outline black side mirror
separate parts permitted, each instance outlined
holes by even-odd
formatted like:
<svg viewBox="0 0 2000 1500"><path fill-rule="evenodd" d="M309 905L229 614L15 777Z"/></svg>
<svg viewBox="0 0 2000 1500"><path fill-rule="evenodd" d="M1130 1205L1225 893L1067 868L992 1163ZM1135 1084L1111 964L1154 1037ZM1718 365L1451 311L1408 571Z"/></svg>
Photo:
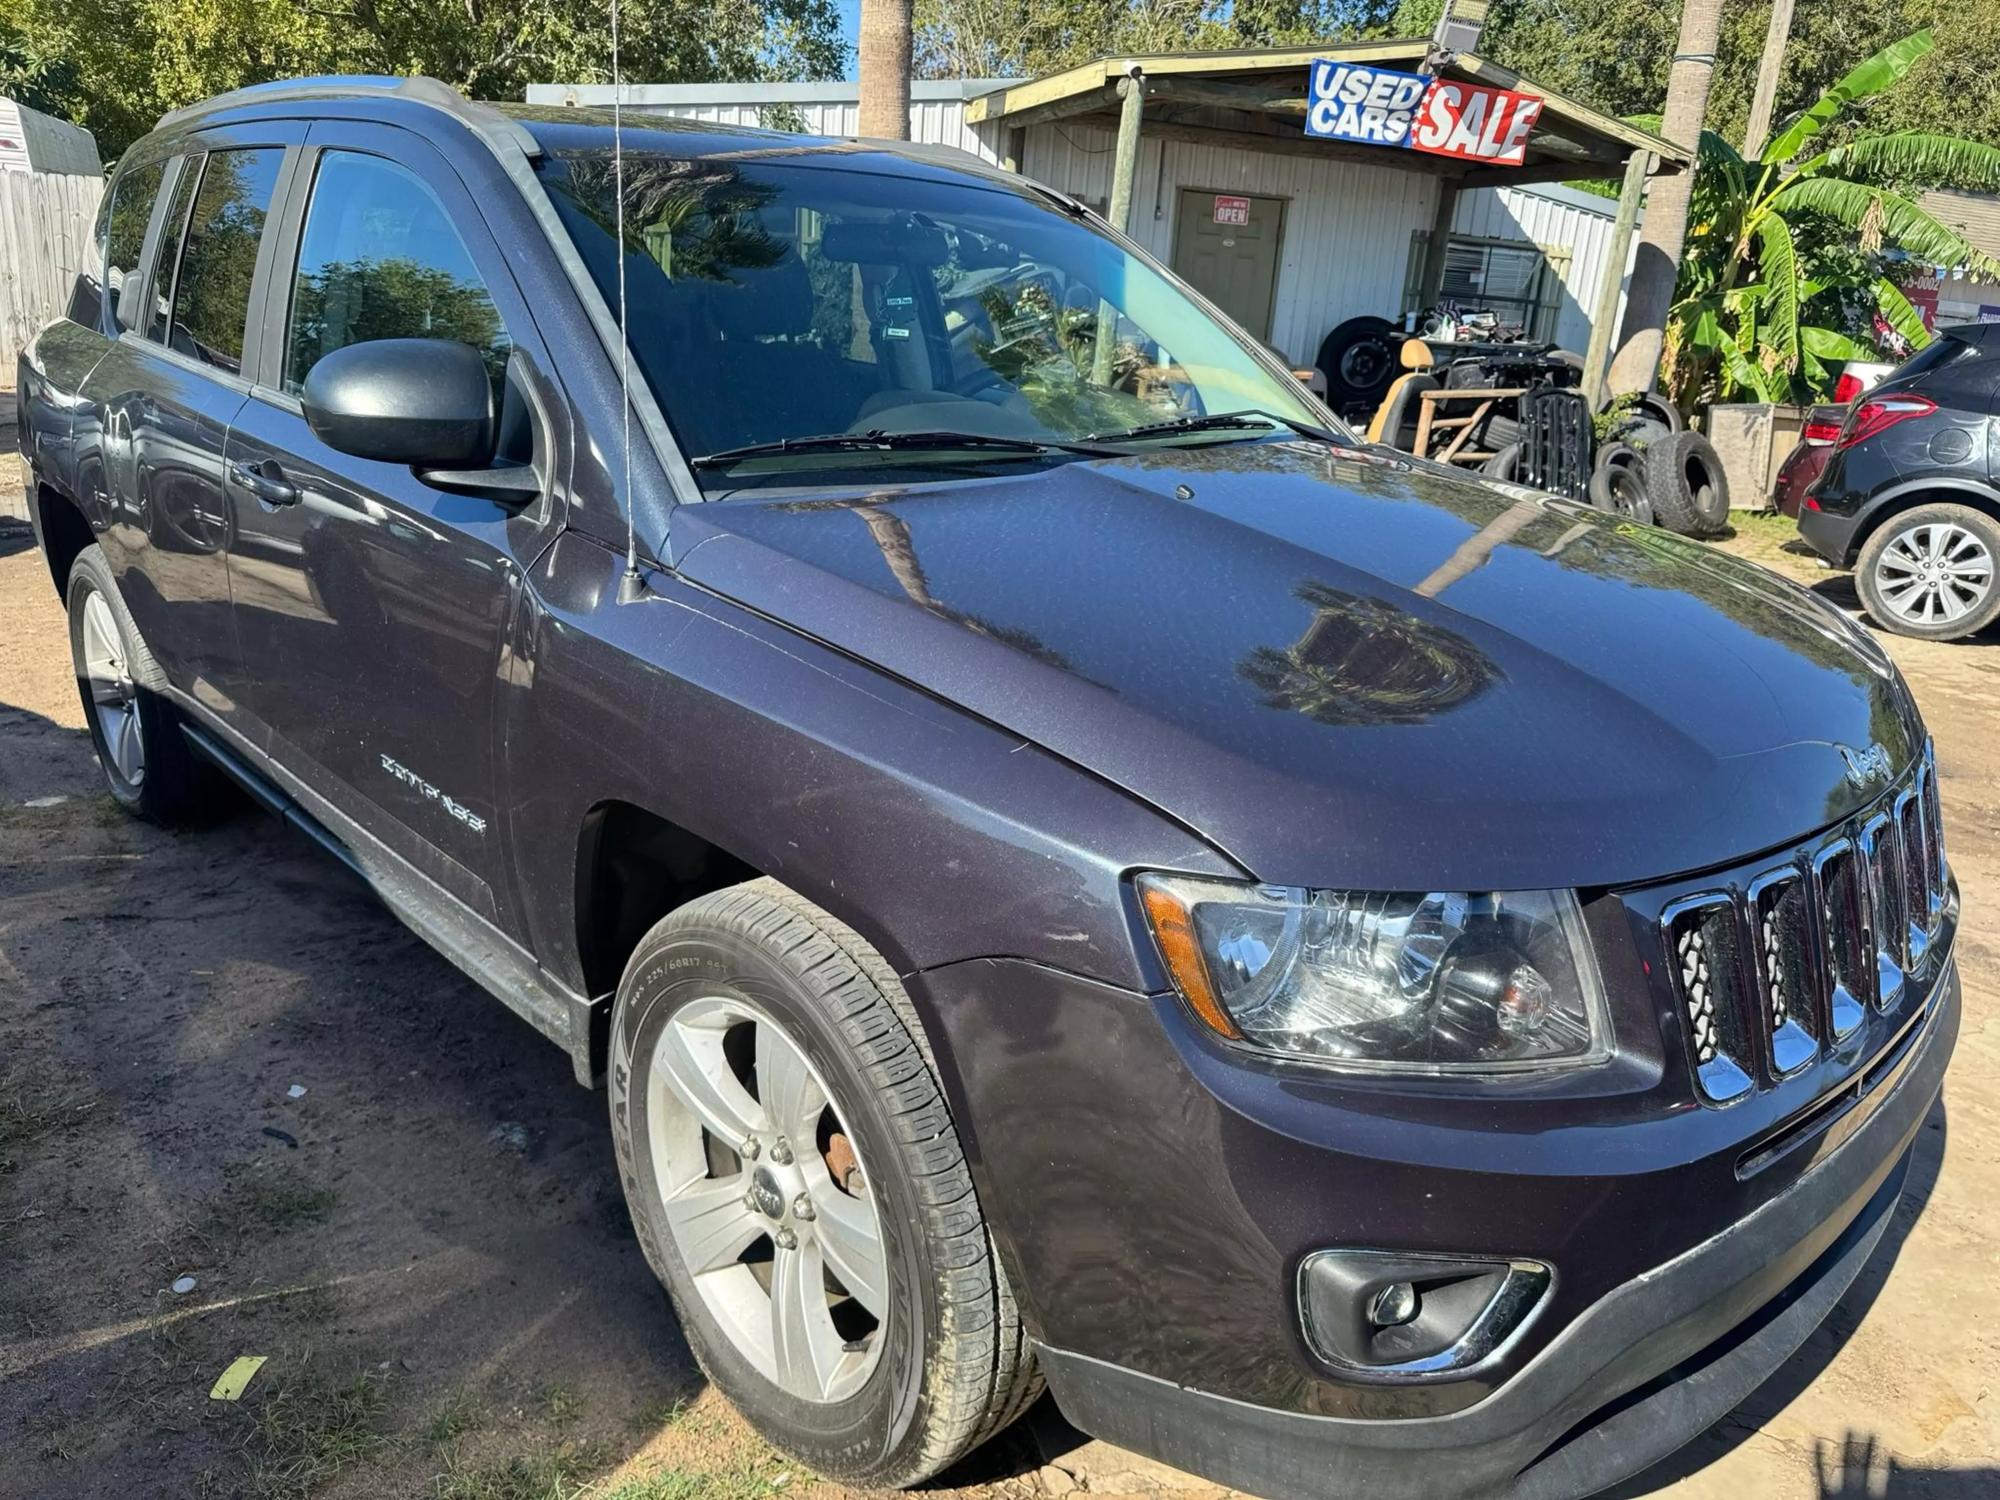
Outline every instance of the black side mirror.
<svg viewBox="0 0 2000 1500"><path fill-rule="evenodd" d="M424 469L477 467L491 463L496 439L491 376L480 353L465 343L436 339L382 339L352 344L325 355L309 369L301 395L305 418L313 433L331 448L358 457Z"/></svg>

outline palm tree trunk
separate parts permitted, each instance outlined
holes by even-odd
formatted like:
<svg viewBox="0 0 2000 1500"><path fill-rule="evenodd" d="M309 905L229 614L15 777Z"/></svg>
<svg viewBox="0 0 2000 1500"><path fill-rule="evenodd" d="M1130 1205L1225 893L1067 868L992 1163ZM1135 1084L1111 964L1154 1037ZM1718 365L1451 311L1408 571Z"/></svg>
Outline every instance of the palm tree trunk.
<svg viewBox="0 0 2000 1500"><path fill-rule="evenodd" d="M912 37L911 0L861 0L859 23L859 135L872 139L908 140Z"/></svg>
<svg viewBox="0 0 2000 1500"><path fill-rule="evenodd" d="M1686 221L1694 179L1693 165L1677 174L1654 178L1649 191L1639 248L1630 283L1620 345L1612 362L1608 383L1612 393L1643 392L1654 387L1685 239ZM1698 147L1713 71L1722 10L1721 0L1684 0L1676 55L1670 74L1662 135L1693 152Z"/></svg>

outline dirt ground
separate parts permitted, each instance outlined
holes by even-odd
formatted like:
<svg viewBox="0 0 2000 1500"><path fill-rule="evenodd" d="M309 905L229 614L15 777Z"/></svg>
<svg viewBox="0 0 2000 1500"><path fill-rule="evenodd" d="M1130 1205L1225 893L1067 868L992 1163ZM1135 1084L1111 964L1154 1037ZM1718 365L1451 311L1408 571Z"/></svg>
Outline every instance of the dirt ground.
<svg viewBox="0 0 2000 1500"><path fill-rule="evenodd" d="M575 1087L566 1059L405 931L357 882L298 837L250 811L196 834L169 834L123 818L101 789L66 658L64 619L26 530L0 520L0 1497L430 1497L434 1500L743 1500L781 1494L839 1496L764 1448L701 1379L627 1229L600 1097ZM1890 638L1938 737L1951 850L1964 891L1965 1021L1958 1054L1889 1242L1829 1322L1741 1411L1624 1493L1695 1497L2000 1496L2000 998L1993 978L2000 917L2000 639L1939 647ZM1216 1496L1219 1490L1073 1433L1045 1406L934 1491L991 1500L1065 1493ZM1788 524L1747 522L1727 546L1801 577L1852 609L1851 587L1781 549ZM266 1356L241 1401L210 1400L210 1387L234 1359Z"/></svg>

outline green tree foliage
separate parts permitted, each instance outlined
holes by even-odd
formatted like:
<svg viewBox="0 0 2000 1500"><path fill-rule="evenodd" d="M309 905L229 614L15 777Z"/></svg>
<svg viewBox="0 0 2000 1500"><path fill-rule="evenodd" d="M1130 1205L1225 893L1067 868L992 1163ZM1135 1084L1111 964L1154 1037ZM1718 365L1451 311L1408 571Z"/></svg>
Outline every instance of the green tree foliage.
<svg viewBox="0 0 2000 1500"><path fill-rule="evenodd" d="M1908 80L1934 48L1931 34L1919 31L1866 58L1780 127L1760 157L1749 161L1712 130L1703 135L1686 249L1663 357L1663 380L1687 405L1711 395L1767 401L1826 394L1839 361L1875 353L1843 331L1870 327L1876 313L1918 347L1929 339L1877 252L1899 248L1921 264L1957 266L2000 280L2000 265L1920 206L1915 191L1933 185L2000 190L2000 147L1926 131L1837 134L1846 119Z"/></svg>
<svg viewBox="0 0 2000 1500"><path fill-rule="evenodd" d="M1058 69L1097 55L1308 43L1333 37L1385 33L1398 6L1391 0L1136 0L914 0L914 56L917 73L926 77L1026 76Z"/></svg>
<svg viewBox="0 0 2000 1500"><path fill-rule="evenodd" d="M92 128L105 155L112 158L167 110L243 84L313 73L430 74L483 98L519 98L528 82L606 80L610 74L608 7L604 0L236 0L14 0L0 26L0 86L27 85L37 92L27 100ZM834 0L622 0L622 66L630 80L663 81L837 77L847 61Z"/></svg>
<svg viewBox="0 0 2000 1500"><path fill-rule="evenodd" d="M1906 86L1845 114L1832 138L1859 131L1932 131L2000 144L2000 0L1800 0L1796 8L1776 103L1780 122L1836 82L1858 58L1869 56L1917 30L1931 30L1938 45L1911 70ZM1659 112L1677 35L1679 0L1496 0L1481 50L1559 92L1619 116ZM1740 148L1770 14L1768 2L1737 7L1725 15L1706 125ZM1408 34L1427 34L1440 0L1406 0L1390 29Z"/></svg>

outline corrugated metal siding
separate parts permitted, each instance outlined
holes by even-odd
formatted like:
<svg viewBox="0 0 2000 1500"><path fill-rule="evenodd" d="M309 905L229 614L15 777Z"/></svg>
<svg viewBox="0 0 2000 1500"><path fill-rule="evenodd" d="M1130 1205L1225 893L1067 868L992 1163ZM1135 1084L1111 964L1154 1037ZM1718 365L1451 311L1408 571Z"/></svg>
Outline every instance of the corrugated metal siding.
<svg viewBox="0 0 2000 1500"><path fill-rule="evenodd" d="M1461 194L1454 210L1453 233L1487 239L1527 241L1567 256L1556 256L1564 290L1555 331L1556 342L1579 353L1586 349L1603 275L1603 266L1617 205L1613 199L1595 199L1569 190L1537 191L1515 188L1485 188Z"/></svg>
<svg viewBox="0 0 2000 1500"><path fill-rule="evenodd" d="M1327 330L1347 317L1368 313L1394 317L1401 309L1414 235L1432 222L1436 187L1431 177L1390 164L1371 165L1160 140L1143 136L1133 204L1132 235L1161 261L1171 263L1175 214L1181 188L1277 197L1288 201L1269 341L1294 362L1310 362ZM1454 215L1455 234L1528 242L1568 253L1560 272L1566 290L1556 326L1557 342L1581 352L1587 345L1615 203L1560 188L1489 188L1461 194ZM1114 139L1110 130L1057 121L1026 130L1022 171L1100 207L1108 201ZM691 86L688 100L671 99L672 86L651 86L629 107L727 124L758 125L766 105L756 99L773 86L744 85L740 102L721 98L724 86ZM963 100L955 98L914 98L911 107L913 140L957 147L997 164L1003 130L965 125ZM859 127L852 83L778 87L809 133L851 137ZM528 97L557 102L564 91L537 85Z"/></svg>
<svg viewBox="0 0 2000 1500"><path fill-rule="evenodd" d="M1269 341L1294 362L1311 362L1327 330L1346 317L1369 312L1392 317L1400 308L1414 230L1427 227L1435 210L1435 182L1426 175L1385 167L1153 139L1142 136L1131 227L1132 236L1161 261L1171 263L1176 208L1182 188L1284 198L1287 208ZM1108 199L1114 137L1110 131L1060 123L1031 127L1026 134L1023 170L1042 181L1099 205Z"/></svg>
<svg viewBox="0 0 2000 1500"><path fill-rule="evenodd" d="M965 121L963 103L955 100L913 100L911 106L911 139L917 143L946 145L964 149L992 164L998 159ZM858 133L858 103L850 99L830 98L777 105L782 119L784 109L795 110L806 134L849 137ZM767 107L756 103L646 103L632 104L634 112L658 113L721 124L759 127Z"/></svg>

